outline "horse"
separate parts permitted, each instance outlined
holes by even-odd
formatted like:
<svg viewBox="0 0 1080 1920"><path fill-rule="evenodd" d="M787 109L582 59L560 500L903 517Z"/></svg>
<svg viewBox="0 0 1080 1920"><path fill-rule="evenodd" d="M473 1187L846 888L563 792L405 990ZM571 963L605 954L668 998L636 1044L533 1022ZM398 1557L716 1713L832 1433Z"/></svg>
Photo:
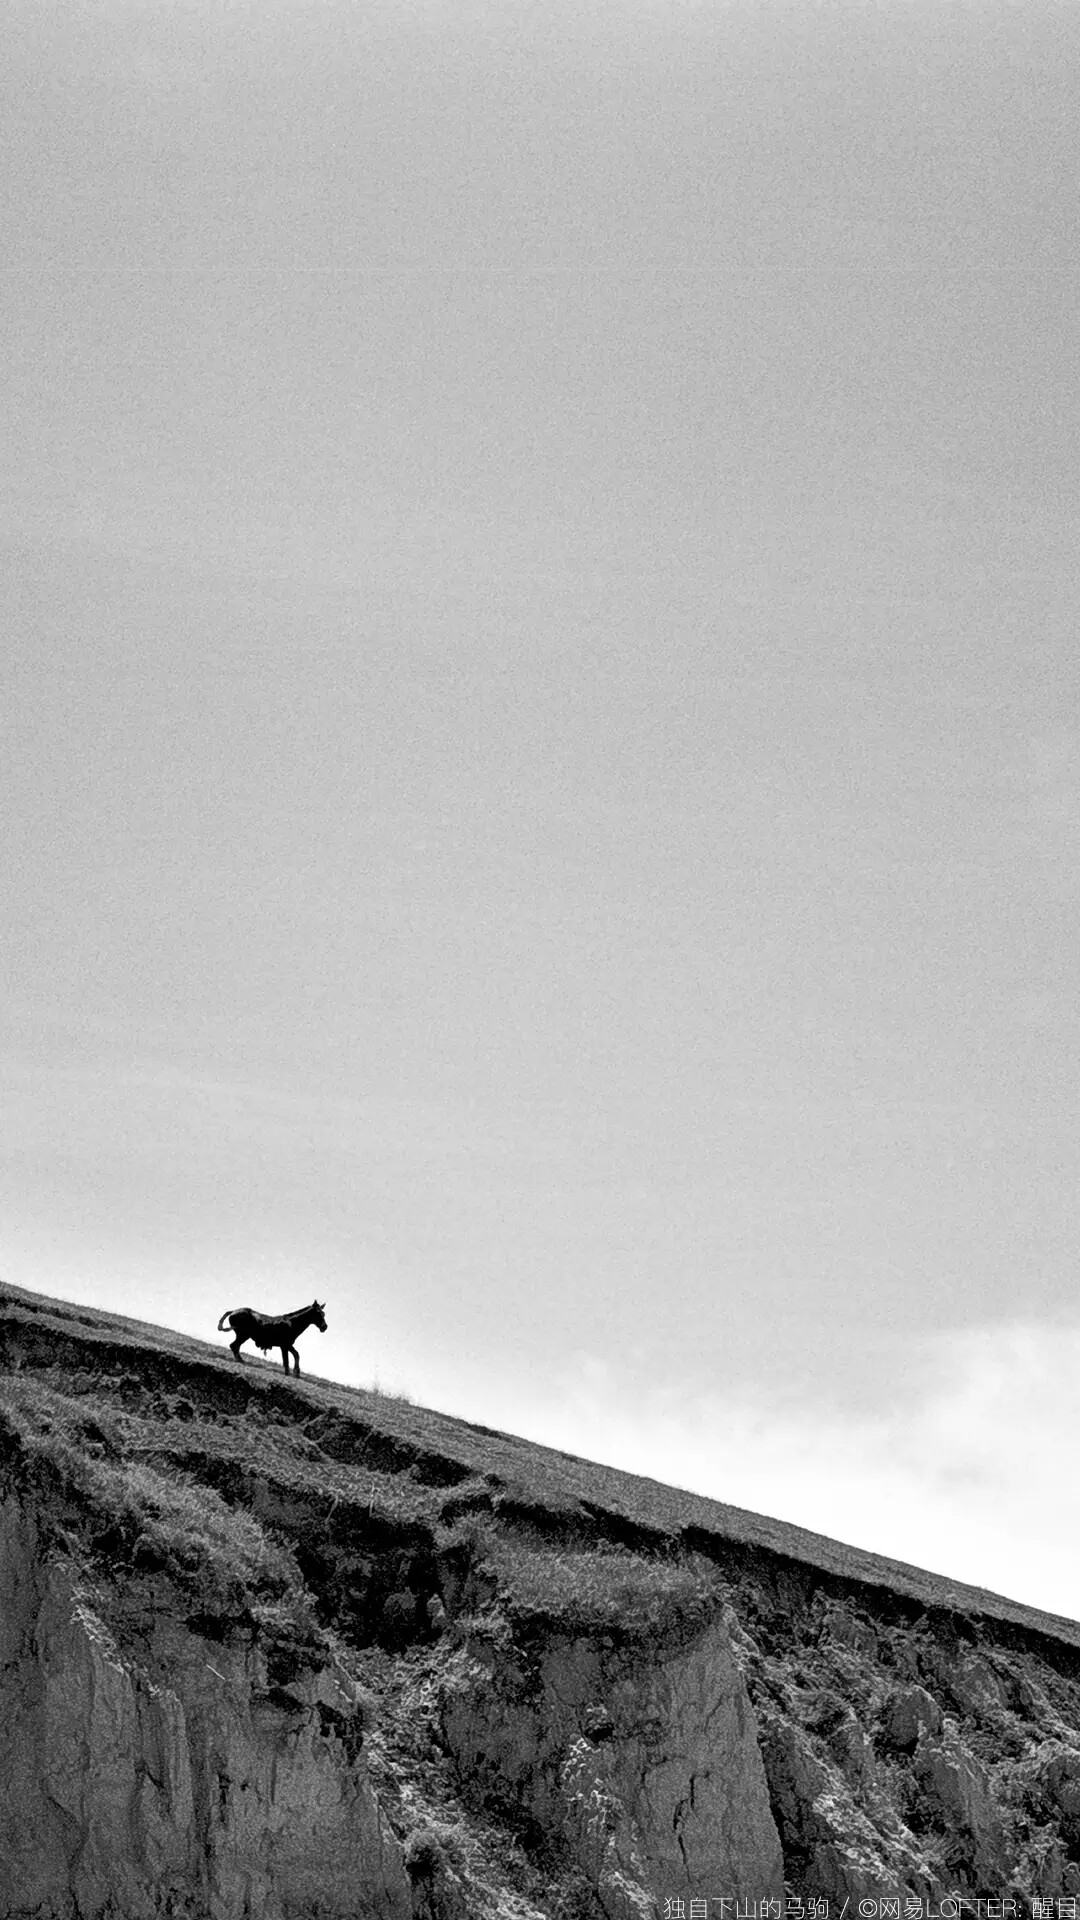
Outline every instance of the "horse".
<svg viewBox="0 0 1080 1920"><path fill-rule="evenodd" d="M222 1315L217 1331L223 1330L227 1323L235 1336L230 1345L235 1359L242 1364L240 1347L250 1339L265 1353L269 1348L280 1348L285 1372L290 1372L288 1355L293 1354L296 1376L300 1372L299 1361L294 1342L307 1327L313 1324L323 1333L328 1329L324 1314L324 1305L315 1300L311 1305L280 1317L273 1317L248 1308L229 1311Z"/></svg>

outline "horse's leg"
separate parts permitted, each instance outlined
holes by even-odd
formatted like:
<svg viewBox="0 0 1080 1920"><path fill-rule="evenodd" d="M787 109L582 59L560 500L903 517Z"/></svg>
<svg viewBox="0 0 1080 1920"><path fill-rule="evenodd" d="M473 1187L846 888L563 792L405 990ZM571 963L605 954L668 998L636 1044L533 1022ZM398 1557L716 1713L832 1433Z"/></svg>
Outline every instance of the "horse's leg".
<svg viewBox="0 0 1080 1920"><path fill-rule="evenodd" d="M241 1335L237 1334L233 1341L229 1344L235 1359L242 1364L240 1350L242 1343Z"/></svg>
<svg viewBox="0 0 1080 1920"><path fill-rule="evenodd" d="M298 1354L294 1346L288 1350L292 1353L295 1365L293 1370L298 1376L300 1371ZM288 1370L288 1362L286 1358L286 1367Z"/></svg>
<svg viewBox="0 0 1080 1920"><path fill-rule="evenodd" d="M282 1357L282 1363L284 1368L287 1373L289 1372L288 1349L285 1343L282 1343L280 1350Z"/></svg>

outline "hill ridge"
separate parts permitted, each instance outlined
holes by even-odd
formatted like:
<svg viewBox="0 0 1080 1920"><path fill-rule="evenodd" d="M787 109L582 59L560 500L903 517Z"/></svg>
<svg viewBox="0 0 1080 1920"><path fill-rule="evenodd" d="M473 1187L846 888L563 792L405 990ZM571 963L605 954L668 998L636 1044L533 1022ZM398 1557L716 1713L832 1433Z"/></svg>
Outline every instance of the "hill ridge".
<svg viewBox="0 0 1080 1920"><path fill-rule="evenodd" d="M371 1390L302 1374L130 1317L0 1284L0 1722L0 1846L12 1920L179 1920L618 1920L656 1920L666 1899L737 1896L772 1914L785 1894L880 1913L883 1899L1080 1897L1080 1624L743 1509Z"/></svg>
<svg viewBox="0 0 1080 1920"><path fill-rule="evenodd" d="M931 1611L982 1619L1080 1652L1080 1623L1000 1594L753 1511L433 1409L419 1407L373 1389L345 1385L310 1372L286 1378L278 1363L248 1355L241 1365L252 1392L316 1398L347 1417L352 1402L354 1422L403 1449L414 1448L414 1463L443 1461L502 1488L503 1511L513 1503L513 1487L536 1489L532 1502L518 1501L519 1516L543 1529L543 1514L551 1515L553 1534L561 1517L569 1533L579 1519L590 1520L623 1545L659 1548L669 1539L715 1559L724 1546L733 1558L763 1554L776 1563L919 1604ZM18 1342L17 1327L32 1321L53 1336L93 1344L112 1334L158 1357L237 1376L241 1371L225 1346L109 1310L86 1307L0 1281L0 1358L6 1365Z"/></svg>

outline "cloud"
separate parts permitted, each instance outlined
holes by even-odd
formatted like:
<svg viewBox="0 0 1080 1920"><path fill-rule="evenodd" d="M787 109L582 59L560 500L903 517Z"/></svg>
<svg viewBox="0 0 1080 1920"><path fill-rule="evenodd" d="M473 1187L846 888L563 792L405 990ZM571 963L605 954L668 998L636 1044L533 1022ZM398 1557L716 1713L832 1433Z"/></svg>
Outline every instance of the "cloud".
<svg viewBox="0 0 1080 1920"><path fill-rule="evenodd" d="M579 1354L549 1400L504 1421L545 1443L772 1516L1070 1617L1080 1616L1080 1492L1073 1466L1080 1436L1074 1383L1080 1369L1080 1328L1017 1323L953 1332L911 1344L878 1413L847 1416L834 1399L796 1402L766 1381L700 1395L626 1379L608 1360Z"/></svg>

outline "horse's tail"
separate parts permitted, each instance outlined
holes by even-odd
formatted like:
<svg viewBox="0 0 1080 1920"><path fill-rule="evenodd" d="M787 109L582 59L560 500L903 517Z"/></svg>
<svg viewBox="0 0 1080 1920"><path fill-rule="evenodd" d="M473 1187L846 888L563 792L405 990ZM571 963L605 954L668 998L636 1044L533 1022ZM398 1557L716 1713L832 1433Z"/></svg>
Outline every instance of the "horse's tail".
<svg viewBox="0 0 1080 1920"><path fill-rule="evenodd" d="M227 1321L231 1323L232 1315L239 1310L230 1310L222 1315L221 1319L219 1320L217 1330L220 1331L224 1329Z"/></svg>

